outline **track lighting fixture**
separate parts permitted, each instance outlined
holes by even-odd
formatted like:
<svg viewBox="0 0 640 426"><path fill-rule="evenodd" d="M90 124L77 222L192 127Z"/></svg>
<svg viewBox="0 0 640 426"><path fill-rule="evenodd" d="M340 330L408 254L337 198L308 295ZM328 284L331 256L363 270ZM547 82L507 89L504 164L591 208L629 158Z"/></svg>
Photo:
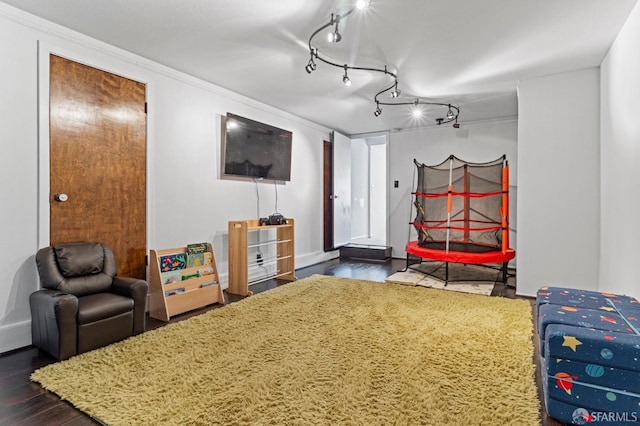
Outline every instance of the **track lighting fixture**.
<svg viewBox="0 0 640 426"><path fill-rule="evenodd" d="M394 87L393 91L390 92L392 98L397 98L401 93L401 92L397 87L397 80L395 84L394 83Z"/></svg>
<svg viewBox="0 0 640 426"><path fill-rule="evenodd" d="M449 121L453 120L455 117L455 116L451 108L451 105L448 105L448 109L446 117Z"/></svg>
<svg viewBox="0 0 640 426"><path fill-rule="evenodd" d="M336 28L336 32L332 33L329 33L327 37L329 42L333 43L337 43L341 41L342 37L340 33L337 30L337 28Z"/></svg>
<svg viewBox="0 0 640 426"><path fill-rule="evenodd" d="M332 21L335 21L335 31L330 33L328 33L327 38L329 42L333 43L337 43L341 41L342 37L340 33L339 32L339 23L341 18L340 15L335 15L334 19L332 14Z"/></svg>
<svg viewBox="0 0 640 426"><path fill-rule="evenodd" d="M310 59L308 63L305 67L305 69L309 74L316 69L316 65L313 59Z"/></svg>
<svg viewBox="0 0 640 426"><path fill-rule="evenodd" d="M342 80L345 86L349 87L352 83L347 73L347 65L344 65L344 75Z"/></svg>
<svg viewBox="0 0 640 426"><path fill-rule="evenodd" d="M413 117L415 118L419 118L421 117L423 112L421 108L420 107L420 100L418 99L417 98L414 102L414 106L412 112Z"/></svg>
<svg viewBox="0 0 640 426"><path fill-rule="evenodd" d="M352 14L356 9L361 10L367 8L370 4L371 0L357 0L354 7L353 7L343 14L332 14L328 22L314 31L309 38L308 45L311 57L305 69L309 74L316 69L316 60L332 66L344 69L343 84L348 87L352 82L348 75L348 70L356 70L374 72L379 73L392 78L392 83L387 87L378 92L373 99L376 105L374 116L379 117L382 112L381 105L398 106L414 105L413 112L414 117L420 117L423 112L421 106L436 107L447 107L445 118L437 118L435 122L439 125L455 121L454 127L459 128L458 118L460 111L459 107L448 103L434 102L422 100L418 97L413 101L403 101L400 97L402 93L398 88L398 78L396 74L388 70L386 65L384 68L363 67L346 64L340 64L320 55L318 49L313 46L314 37L328 28L331 30L327 35L328 42L337 43L341 41L342 37L339 31L339 25L342 20ZM387 92L393 101L385 101L378 98Z"/></svg>
<svg viewBox="0 0 640 426"><path fill-rule="evenodd" d="M312 71L316 70L316 66L317 67L314 60L314 55L318 53L317 52L316 49L312 49L310 55L311 56L308 63L305 67L305 69L309 75Z"/></svg>

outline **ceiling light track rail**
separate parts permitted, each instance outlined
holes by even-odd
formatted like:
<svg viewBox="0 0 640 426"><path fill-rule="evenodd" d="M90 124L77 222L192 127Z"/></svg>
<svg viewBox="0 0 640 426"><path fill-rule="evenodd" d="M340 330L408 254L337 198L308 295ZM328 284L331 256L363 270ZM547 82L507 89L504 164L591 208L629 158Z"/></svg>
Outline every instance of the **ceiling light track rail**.
<svg viewBox="0 0 640 426"><path fill-rule="evenodd" d="M437 125L454 122L454 128L459 128L458 119L460 111L459 107L448 103L432 102L417 98L412 101L387 101L380 97L388 92L391 98L395 99L400 96L401 92L398 88L398 81L397 74L388 70L386 65L382 68L367 67L345 64L340 64L320 55L318 48L313 47L313 41L316 36L328 28L333 27L331 32L327 34L328 41L332 43L339 43L342 39L339 29L340 23L358 9L363 9L369 6L370 0L358 0L355 6L343 14L332 14L328 22L317 29L312 33L308 41L308 46L310 54L310 58L305 68L306 72L310 74L317 69L317 61L345 70L342 81L345 86L350 86L352 82L347 73L351 70L366 71L379 73L393 77L393 83L388 87L380 91L374 96L374 100L376 107L374 114L377 118L382 112L381 106L403 106L414 105L413 115L418 116L421 112L419 105L432 106L439 106L448 107L445 118L436 118Z"/></svg>

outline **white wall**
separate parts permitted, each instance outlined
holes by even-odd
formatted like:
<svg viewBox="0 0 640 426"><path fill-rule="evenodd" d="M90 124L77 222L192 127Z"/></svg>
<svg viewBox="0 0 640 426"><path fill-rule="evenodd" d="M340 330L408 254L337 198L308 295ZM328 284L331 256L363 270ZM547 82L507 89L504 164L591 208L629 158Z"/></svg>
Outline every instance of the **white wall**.
<svg viewBox="0 0 640 426"><path fill-rule="evenodd" d="M390 242L393 257L402 258L407 257L404 248L408 241L415 240L417 236L413 228L408 224L414 220L415 211L411 210L413 199L411 194L415 189L415 168L413 160L430 165L440 163L453 154L457 157L470 162L482 162L494 160L505 154L510 167L510 232L511 247L517 250L516 244L517 214L516 206L517 172L518 168L517 123L515 119L501 121L478 123L462 124L461 128L456 130L449 126L437 126L408 131L390 133L389 166ZM395 188L392 183L399 180L399 187Z"/></svg>
<svg viewBox="0 0 640 426"><path fill-rule="evenodd" d="M230 112L293 131L292 181L277 187L279 212L296 219L296 267L306 266L335 256L323 253L322 220L322 141L330 139L328 129L83 36L5 5L0 4L0 104L0 166L2 206L0 210L1 235L0 240L0 329L0 353L31 344L28 295L40 286L33 257L38 248L48 243L48 203L47 128L48 56L50 52L147 83L148 109L148 249L157 249L182 246L191 242L212 241L223 280L226 285L227 239L227 221L265 216L275 211L275 189L272 183L258 183L261 203L259 214L256 210L256 187L252 181L221 180L219 176L220 154L220 116Z"/></svg>
<svg viewBox="0 0 640 426"><path fill-rule="evenodd" d="M599 151L599 69L591 68L522 81L518 89L519 126L518 131L518 252L517 294L533 295L541 285L560 284L564 286L596 290L598 286L600 204Z"/></svg>
<svg viewBox="0 0 640 426"><path fill-rule="evenodd" d="M640 288L636 264L640 256L640 247L638 242L640 237L640 201L638 186L640 182L640 4L637 4L628 19L601 65L601 183L602 187L601 218L601 241L600 282L599 289L603 291L629 294L640 299Z"/></svg>
<svg viewBox="0 0 640 426"><path fill-rule="evenodd" d="M38 171L37 144L38 125L37 118L37 62L36 45L30 30L20 25L1 20L0 25L0 94L0 174L2 181L0 188L1 209L0 214L0 274L3 278L0 282L0 352L12 348L15 339L21 345L30 344L30 313L28 307L28 296L37 284L38 278L34 258L37 241L37 213L38 209L37 182Z"/></svg>

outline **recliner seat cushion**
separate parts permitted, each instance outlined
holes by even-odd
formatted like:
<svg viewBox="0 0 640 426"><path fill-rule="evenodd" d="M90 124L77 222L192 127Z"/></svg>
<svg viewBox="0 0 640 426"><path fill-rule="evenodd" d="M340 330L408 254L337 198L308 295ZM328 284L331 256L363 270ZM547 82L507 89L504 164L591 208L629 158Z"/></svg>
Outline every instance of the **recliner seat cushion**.
<svg viewBox="0 0 640 426"><path fill-rule="evenodd" d="M97 321L116 316L133 310L134 306L134 301L130 298L110 293L99 293L91 295L83 296L78 299L78 324L86 324Z"/></svg>
<svg viewBox="0 0 640 426"><path fill-rule="evenodd" d="M133 310L119 315L86 324L78 324L78 333L77 352L78 354L102 347L127 338L132 335L133 323Z"/></svg>

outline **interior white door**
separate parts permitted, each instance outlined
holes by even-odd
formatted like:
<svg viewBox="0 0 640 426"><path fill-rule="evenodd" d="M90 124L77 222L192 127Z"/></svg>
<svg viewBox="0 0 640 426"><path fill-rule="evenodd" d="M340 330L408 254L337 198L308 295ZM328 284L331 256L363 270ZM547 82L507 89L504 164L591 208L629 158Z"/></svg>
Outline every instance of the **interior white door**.
<svg viewBox="0 0 640 426"><path fill-rule="evenodd" d="M351 140L347 137L336 132L332 132L333 158L333 208L334 226L333 230L334 244L335 248L346 245L350 242L351 236Z"/></svg>

